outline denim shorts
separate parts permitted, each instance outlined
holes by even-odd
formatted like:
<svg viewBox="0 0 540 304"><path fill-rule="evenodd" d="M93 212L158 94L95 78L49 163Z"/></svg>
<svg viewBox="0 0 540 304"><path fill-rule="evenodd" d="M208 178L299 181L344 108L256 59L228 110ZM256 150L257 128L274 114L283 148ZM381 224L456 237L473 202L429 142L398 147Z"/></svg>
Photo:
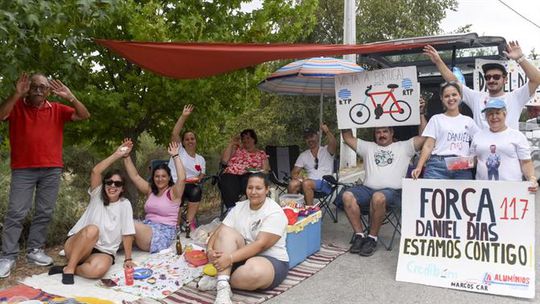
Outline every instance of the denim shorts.
<svg viewBox="0 0 540 304"><path fill-rule="evenodd" d="M262 255L258 257L266 258L272 265L274 269L274 278L270 286L262 290L271 290L280 285L288 275L289 267L289 263L285 261L282 261L270 256ZM238 262L233 264L231 270L231 274L238 268L246 263L246 260Z"/></svg>
<svg viewBox="0 0 540 304"><path fill-rule="evenodd" d="M385 197L387 207L397 207L401 206L401 189L384 188L382 189L372 189L366 186L362 185L358 185L347 189L342 192L351 192L357 201L357 204L362 207L366 207L370 206L371 199L374 193L378 192L382 193ZM343 203L340 199L341 207Z"/></svg>
<svg viewBox="0 0 540 304"><path fill-rule="evenodd" d="M170 247L176 237L176 227L168 225L153 222L149 220L144 220L143 223L150 226L152 229L152 237L150 249L150 253L155 253Z"/></svg>
<svg viewBox="0 0 540 304"><path fill-rule="evenodd" d="M460 170L448 170L445 160L446 157L455 157L455 155L443 156L435 155L431 155L428 161L427 161L423 176L423 178L428 179L449 179L462 180L473 179L472 171L470 169Z"/></svg>
<svg viewBox="0 0 540 304"><path fill-rule="evenodd" d="M317 192L321 192L327 194L329 194L332 190L332 188L330 184L324 180L320 179L322 180L314 180L315 184L315 191Z"/></svg>

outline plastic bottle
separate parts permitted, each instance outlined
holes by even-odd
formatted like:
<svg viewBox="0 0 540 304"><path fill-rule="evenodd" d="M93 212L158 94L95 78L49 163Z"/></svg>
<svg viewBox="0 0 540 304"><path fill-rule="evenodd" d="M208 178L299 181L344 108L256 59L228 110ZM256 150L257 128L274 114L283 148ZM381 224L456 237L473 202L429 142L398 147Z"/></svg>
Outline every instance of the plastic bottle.
<svg viewBox="0 0 540 304"><path fill-rule="evenodd" d="M176 249L177 255L182 255L183 251L182 246L180 239L180 235L178 232L176 242Z"/></svg>
<svg viewBox="0 0 540 304"><path fill-rule="evenodd" d="M132 267L126 267L128 268L124 268L125 278L125 284L128 286L130 286L134 284L134 268Z"/></svg>

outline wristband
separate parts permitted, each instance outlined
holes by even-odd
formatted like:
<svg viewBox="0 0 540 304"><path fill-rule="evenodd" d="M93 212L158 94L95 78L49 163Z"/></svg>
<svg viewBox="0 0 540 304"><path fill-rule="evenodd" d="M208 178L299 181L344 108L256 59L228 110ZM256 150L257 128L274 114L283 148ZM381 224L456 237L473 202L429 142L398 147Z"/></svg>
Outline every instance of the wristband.
<svg viewBox="0 0 540 304"><path fill-rule="evenodd" d="M128 259L124 259L124 263L130 261L132 261L132 258L126 258Z"/></svg>
<svg viewBox="0 0 540 304"><path fill-rule="evenodd" d="M526 59L525 55L523 55L515 61L519 64L525 60Z"/></svg>
<svg viewBox="0 0 540 304"><path fill-rule="evenodd" d="M179 157L179 154L176 154L172 156L172 158Z"/></svg>

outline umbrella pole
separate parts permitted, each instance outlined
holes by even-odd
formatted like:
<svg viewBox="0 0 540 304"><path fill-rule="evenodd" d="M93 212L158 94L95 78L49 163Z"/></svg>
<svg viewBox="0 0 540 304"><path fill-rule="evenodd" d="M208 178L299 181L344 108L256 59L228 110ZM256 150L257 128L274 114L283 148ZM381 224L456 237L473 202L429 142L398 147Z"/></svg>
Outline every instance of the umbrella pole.
<svg viewBox="0 0 540 304"><path fill-rule="evenodd" d="M323 122L323 78L321 78L320 81L320 104L319 122L319 145L322 146L322 131L321 126Z"/></svg>

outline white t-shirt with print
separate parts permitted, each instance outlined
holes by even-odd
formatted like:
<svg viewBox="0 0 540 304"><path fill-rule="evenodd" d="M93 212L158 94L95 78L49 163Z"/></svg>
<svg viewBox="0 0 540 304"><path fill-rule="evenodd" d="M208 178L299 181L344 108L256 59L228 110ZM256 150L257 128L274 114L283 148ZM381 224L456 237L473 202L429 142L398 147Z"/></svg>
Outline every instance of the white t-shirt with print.
<svg viewBox="0 0 540 304"><path fill-rule="evenodd" d="M406 141L401 141L395 142L385 147L377 145L376 143L358 139L356 151L363 159L365 172L365 180L363 184L368 187L374 189L381 189L385 188L402 189L402 179L406 174L410 160L415 153L414 142L414 137Z"/></svg>
<svg viewBox="0 0 540 304"><path fill-rule="evenodd" d="M307 173L309 179L316 180L320 180L323 176L327 175L331 175L333 172L333 163L334 159L332 155L328 152L328 146L320 146L318 150L317 156L318 162L318 169L315 169L315 158L312 154L310 150L306 150L299 155L294 166L305 169Z"/></svg>
<svg viewBox="0 0 540 304"><path fill-rule="evenodd" d="M526 103L530 100L531 96L529 92L528 82L521 87L511 92L504 94L503 96L495 97L493 98L501 99L505 101L507 113L506 120L506 125L511 128L519 131L519 120L522 110ZM480 129L490 128L485 117L485 113L480 112L485 108L485 104L491 99L488 92L482 92L473 90L462 84L463 92L463 101L472 111L474 120Z"/></svg>
<svg viewBox="0 0 540 304"><path fill-rule="evenodd" d="M247 245L254 242L260 232L265 232L280 236L282 237L271 247L259 254L273 257L281 261L290 261L286 249L286 241L288 220L281 207L273 199L267 198L261 208L257 210L251 210L248 200L237 202L235 207L229 212L223 222L223 224L236 230L242 235Z"/></svg>
<svg viewBox="0 0 540 304"><path fill-rule="evenodd" d="M437 114L430 119L422 135L423 136L435 139L435 146L432 152L432 155L446 155L469 156L469 144L474 134L479 130L474 121L470 117L460 114L457 116L452 117L444 114Z"/></svg>
<svg viewBox="0 0 540 304"><path fill-rule="evenodd" d="M178 151L179 156L181 160L185 170L187 179L194 178L198 177L201 173L205 173L206 166L205 159L200 155L196 153L195 157L190 156L182 145L180 145ZM176 167L172 158L170 158L168 165L171 171L171 176L173 181L176 181L177 178ZM198 168L202 169L199 171L196 169Z"/></svg>
<svg viewBox="0 0 540 304"><path fill-rule="evenodd" d="M102 186L100 185L92 191L87 191L90 195L90 202L82 216L68 233L68 236L72 236L88 225L95 225L100 229L99 238L94 248L107 253L114 255L118 249L124 235L134 235L135 231L132 207L130 202L127 198L122 198L118 201L105 206L101 197L101 192Z"/></svg>
<svg viewBox="0 0 540 304"><path fill-rule="evenodd" d="M499 180L512 181L522 181L522 173L520 164L520 160L524 160L531 159L530 147L526 138L522 133L514 129L508 128L501 132L494 133L488 129L484 129L475 134L471 146L471 154L476 155L478 160L477 164L476 179L481 180L488 180L488 167L498 171ZM495 147L495 153L492 153L491 148L493 144Z"/></svg>

